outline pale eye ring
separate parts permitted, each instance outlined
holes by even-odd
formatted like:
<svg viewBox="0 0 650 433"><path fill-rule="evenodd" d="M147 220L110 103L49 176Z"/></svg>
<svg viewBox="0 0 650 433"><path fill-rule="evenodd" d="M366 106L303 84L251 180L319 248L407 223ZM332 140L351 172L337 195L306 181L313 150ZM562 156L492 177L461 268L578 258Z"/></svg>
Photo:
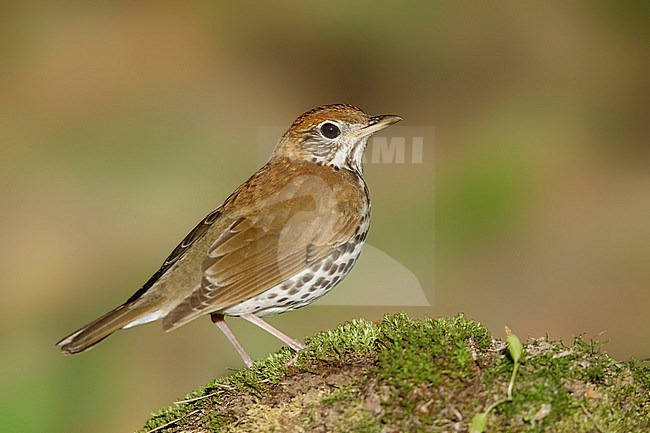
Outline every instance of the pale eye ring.
<svg viewBox="0 0 650 433"><path fill-rule="evenodd" d="M333 139L339 136L341 132L340 128L335 124L331 122L325 122L319 127L319 131L322 136L329 139Z"/></svg>

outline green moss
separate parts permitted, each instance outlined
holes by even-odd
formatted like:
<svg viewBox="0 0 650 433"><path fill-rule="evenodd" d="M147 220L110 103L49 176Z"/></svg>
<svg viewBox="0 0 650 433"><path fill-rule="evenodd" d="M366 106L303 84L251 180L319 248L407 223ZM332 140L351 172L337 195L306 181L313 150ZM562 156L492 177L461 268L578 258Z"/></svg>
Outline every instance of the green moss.
<svg viewBox="0 0 650 433"><path fill-rule="evenodd" d="M349 401L358 399L358 396L361 390L356 386L346 386L335 390L328 395L323 398L322 401L324 404L328 404L332 405L336 403Z"/></svg>
<svg viewBox="0 0 650 433"><path fill-rule="evenodd" d="M321 396L311 401L308 406L307 415L300 431L312 431L323 425L323 418L336 414L333 421L329 423L327 431L334 433L362 432L367 433L378 433L382 431L382 425L379 418L374 415L369 408L364 405L362 390L355 386L347 386L330 391L322 391Z"/></svg>
<svg viewBox="0 0 650 433"><path fill-rule="evenodd" d="M216 432L221 431L223 427L225 427L228 423L228 418L220 413L214 413L210 415L210 417L209 426L211 431L215 431Z"/></svg>
<svg viewBox="0 0 650 433"><path fill-rule="evenodd" d="M520 370L512 403L499 406L495 412L497 416L489 423L497 428L506 429L511 425L513 419L520 417L526 423L522 432L542 432L551 425L556 432L593 431L595 422L603 425L618 426L611 431L634 431L628 429L638 425L639 418L622 409L627 406L620 401L622 397L635 395L643 401L643 397L638 391L639 382L631 380L628 385L609 356L600 352L601 344L597 342L586 342L579 337L570 348L559 341L534 340L526 346L527 354ZM506 372L512 368L511 361L504 357L487 376L492 386L501 382ZM549 409L542 419L532 422L543 406ZM645 416L650 415L646 406ZM595 410L588 409L593 405Z"/></svg>
<svg viewBox="0 0 650 433"><path fill-rule="evenodd" d="M383 350L379 354L380 376L392 385L402 388L409 388L419 383L439 384L443 375L464 378L470 374L469 366L477 350L484 351L491 345L491 337L484 327L471 321L461 314L450 319L435 319L427 318L417 321L402 313L386 317L381 324Z"/></svg>
<svg viewBox="0 0 650 433"><path fill-rule="evenodd" d="M466 430L472 417L504 397L513 366L504 342L493 339L485 328L462 315L446 318L414 320L405 314L395 314L376 324L359 318L308 338L306 348L291 367L286 367L294 353L285 348L247 369L209 383L186 397L190 401L159 412L144 426L143 432L165 425L162 432L203 431L239 433L265 431L289 431L374 432L389 431L429 432ZM650 431L650 368L637 361L615 362L603 352L600 343L577 338L572 346L546 339L532 339L525 343L511 401L504 402L489 413L487 431L581 433L597 431Z"/></svg>
<svg viewBox="0 0 650 433"><path fill-rule="evenodd" d="M638 360L632 360L630 363L630 368L633 374L636 381L646 390L650 392L650 366L642 365Z"/></svg>
<svg viewBox="0 0 650 433"><path fill-rule="evenodd" d="M333 330L329 330L318 333L306 339L307 347L305 351L301 352L299 360L305 362L317 360L324 361L330 361L335 359L339 359L347 354L354 354L361 355L375 352L377 340L380 334L380 331L376 324L364 319L355 319L351 321L344 323Z"/></svg>
<svg viewBox="0 0 650 433"><path fill-rule="evenodd" d="M382 430L382 425L380 421L370 413L363 410L362 410L359 405L352 407L345 411L335 423L331 431L337 433L347 433L351 432L364 433L380 433Z"/></svg>

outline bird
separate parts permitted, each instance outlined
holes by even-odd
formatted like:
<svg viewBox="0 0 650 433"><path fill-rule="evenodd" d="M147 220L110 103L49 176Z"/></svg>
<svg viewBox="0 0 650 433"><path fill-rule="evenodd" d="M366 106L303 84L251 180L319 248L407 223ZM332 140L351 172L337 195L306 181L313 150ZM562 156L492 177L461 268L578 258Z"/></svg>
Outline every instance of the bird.
<svg viewBox="0 0 650 433"><path fill-rule="evenodd" d="M371 203L368 188L363 177L363 155L371 135L402 120L398 115L370 116L351 104L332 104L317 107L299 116L279 140L267 163L242 184L219 206L198 223L163 262L160 268L124 303L60 340L56 345L64 354L74 354L86 351L116 331L162 319L163 331L171 331L201 316L208 315L235 348L248 368L254 362L226 323L225 317L240 317L258 326L276 337L298 354L304 346L262 319L309 305L329 292L349 273L361 253L370 224Z"/></svg>

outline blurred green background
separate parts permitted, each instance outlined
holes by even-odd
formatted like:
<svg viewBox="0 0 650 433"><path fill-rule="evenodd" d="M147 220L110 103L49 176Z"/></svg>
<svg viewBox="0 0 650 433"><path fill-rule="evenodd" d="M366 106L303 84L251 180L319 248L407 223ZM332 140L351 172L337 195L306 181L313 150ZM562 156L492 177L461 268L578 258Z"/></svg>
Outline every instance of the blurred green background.
<svg viewBox="0 0 650 433"><path fill-rule="evenodd" d="M323 103L350 102L373 114L398 113L405 119L393 133L409 136L409 127L433 127L436 135L426 136L422 164L368 164L365 174L373 197L373 225L367 242L415 273L432 305L428 307L311 306L270 321L298 339L357 316L378 320L383 314L405 309L417 317L466 313L501 336L505 323L521 336L571 337L578 334L610 341L606 348L615 358L650 357L650 142L648 56L649 2L381 2L239 3L146 1L142 2L5 2L0 17L0 200L1 373L0 416L2 432L118 432L138 429L150 413L215 377L243 366L235 351L206 317L166 335L157 323L118 333L86 354L63 358L53 346L59 338L127 299L150 275L187 231L258 167L258 130L265 126L287 127L300 113ZM264 356L281 345L270 336L237 319L229 321L254 357ZM360 283L380 271L362 258L353 273ZM348 281L336 290L356 290Z"/></svg>

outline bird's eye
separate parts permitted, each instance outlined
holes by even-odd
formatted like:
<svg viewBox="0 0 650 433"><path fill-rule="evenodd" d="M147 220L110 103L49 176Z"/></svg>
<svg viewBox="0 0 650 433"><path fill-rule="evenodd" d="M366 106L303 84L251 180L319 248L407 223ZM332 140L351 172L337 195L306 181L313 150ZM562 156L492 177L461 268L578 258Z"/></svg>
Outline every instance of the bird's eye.
<svg viewBox="0 0 650 433"><path fill-rule="evenodd" d="M341 132L338 126L333 123L329 122L325 122L327 123L322 124L320 128L320 133L325 137L329 139L333 139L337 137L341 134Z"/></svg>

